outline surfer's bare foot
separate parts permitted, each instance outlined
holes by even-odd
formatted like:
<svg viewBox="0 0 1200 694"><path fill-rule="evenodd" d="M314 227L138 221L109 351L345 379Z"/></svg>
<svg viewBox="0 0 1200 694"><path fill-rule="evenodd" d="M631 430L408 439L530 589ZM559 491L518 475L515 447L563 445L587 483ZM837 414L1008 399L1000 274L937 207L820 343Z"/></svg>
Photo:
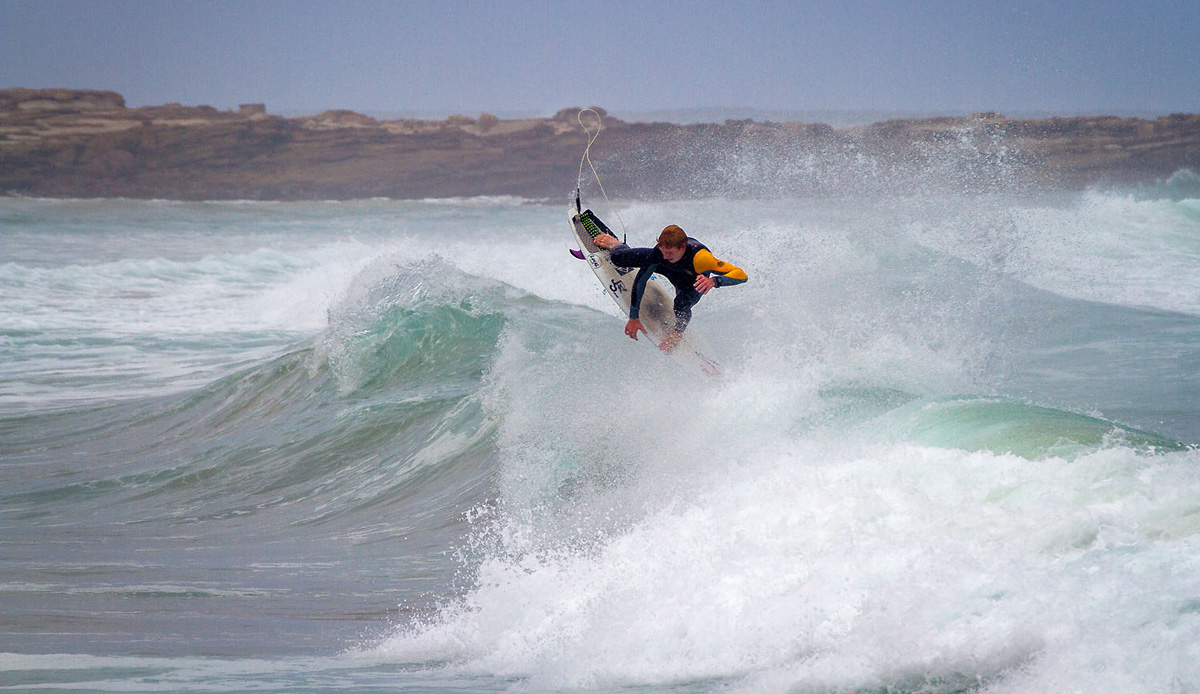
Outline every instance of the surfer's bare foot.
<svg viewBox="0 0 1200 694"><path fill-rule="evenodd" d="M618 238L608 234L600 234L593 239L594 244L601 249L609 249L621 243Z"/></svg>
<svg viewBox="0 0 1200 694"><path fill-rule="evenodd" d="M659 349L665 352L673 351L679 343L684 333L672 331L665 337L659 345Z"/></svg>

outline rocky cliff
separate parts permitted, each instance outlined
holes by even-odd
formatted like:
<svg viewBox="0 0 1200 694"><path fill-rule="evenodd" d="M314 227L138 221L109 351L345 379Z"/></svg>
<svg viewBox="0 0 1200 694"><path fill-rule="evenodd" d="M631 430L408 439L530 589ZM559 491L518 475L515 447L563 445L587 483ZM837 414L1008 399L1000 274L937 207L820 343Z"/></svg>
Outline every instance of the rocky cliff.
<svg viewBox="0 0 1200 694"><path fill-rule="evenodd" d="M328 111L311 116L286 118L269 114L261 104L248 104L235 111L177 104L129 109L120 94L96 91L0 89L0 191L31 196L201 199L415 198L504 194L536 198L565 196L574 185L585 140L573 107L548 118L503 120L486 113L477 119L456 115L443 121L379 120L349 111ZM819 124L730 121L720 124L629 123L609 117L591 155L608 184L625 196L802 195L876 190L900 194L919 186L960 190L1076 188L1091 185L1127 185L1164 178L1183 168L1200 169L1200 115L1176 115L1150 120L1127 118L1069 118L1018 120L987 112L970 117L900 120L841 130Z"/></svg>

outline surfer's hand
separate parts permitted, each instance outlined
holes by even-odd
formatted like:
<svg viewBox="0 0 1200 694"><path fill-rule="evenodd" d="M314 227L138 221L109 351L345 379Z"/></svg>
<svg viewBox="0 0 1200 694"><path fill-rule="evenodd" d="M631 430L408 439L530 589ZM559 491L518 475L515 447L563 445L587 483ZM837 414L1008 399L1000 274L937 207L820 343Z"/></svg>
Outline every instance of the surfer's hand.
<svg viewBox="0 0 1200 694"><path fill-rule="evenodd" d="M600 234L593 239L593 243L598 247L602 249L609 249L620 244L620 240L614 236L607 234Z"/></svg>
<svg viewBox="0 0 1200 694"><path fill-rule="evenodd" d="M669 352L676 348L682 338L683 333L672 330L668 334L659 345L659 349L665 352Z"/></svg>
<svg viewBox="0 0 1200 694"><path fill-rule="evenodd" d="M639 319L630 319L625 326L625 334L636 341L638 333L648 334L642 323L641 323Z"/></svg>
<svg viewBox="0 0 1200 694"><path fill-rule="evenodd" d="M705 275L698 275L694 283L694 287L702 296L710 290L715 287L715 280Z"/></svg>

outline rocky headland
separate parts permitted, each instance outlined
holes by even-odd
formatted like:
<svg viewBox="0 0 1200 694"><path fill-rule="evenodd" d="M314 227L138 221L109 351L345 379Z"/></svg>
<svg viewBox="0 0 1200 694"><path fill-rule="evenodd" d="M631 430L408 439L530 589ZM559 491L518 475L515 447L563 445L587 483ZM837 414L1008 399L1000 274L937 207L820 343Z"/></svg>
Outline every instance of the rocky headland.
<svg viewBox="0 0 1200 694"><path fill-rule="evenodd" d="M340 199L386 197L402 199L490 195L559 198L574 188L586 139L573 107L546 118L503 120L489 114L441 120L380 120L344 109L291 118L269 114L263 104L247 104L234 111L176 104L128 109L122 96L113 92L58 89L0 89L0 193L47 197L120 197L174 199ZM838 129L823 124L732 121L716 124L640 123L604 117L604 131L590 152L609 190L620 190L623 197L758 196L854 193L866 190L902 194L916 189L981 190L1045 190L1137 185L1164 179L1182 169L1200 170L1200 115L1180 114L1155 118L1084 117L1019 120L990 112L967 117L896 120Z"/></svg>

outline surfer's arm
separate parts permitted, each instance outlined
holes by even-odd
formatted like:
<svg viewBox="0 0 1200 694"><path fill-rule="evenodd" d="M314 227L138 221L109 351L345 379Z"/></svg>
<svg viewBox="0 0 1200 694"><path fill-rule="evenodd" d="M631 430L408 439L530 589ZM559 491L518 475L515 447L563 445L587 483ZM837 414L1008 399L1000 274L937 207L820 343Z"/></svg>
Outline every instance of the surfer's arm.
<svg viewBox="0 0 1200 694"><path fill-rule="evenodd" d="M696 282L696 289L703 294L713 287L719 287L730 286L746 282L748 278L747 274L740 268L730 263L716 259L708 250L702 249L695 254L694 261L694 270L699 276ZM707 276L710 272L715 276Z"/></svg>
<svg viewBox="0 0 1200 694"><path fill-rule="evenodd" d="M610 251L610 259L614 265L627 268L632 267L642 268L654 262L653 257L654 248L633 248L624 243L618 242L608 247Z"/></svg>
<svg viewBox="0 0 1200 694"><path fill-rule="evenodd" d="M640 304L647 284L654 271L656 265L648 265L641 268L635 278L631 291L629 317L631 321L639 319L640 311ZM643 250L641 249L629 249L632 250Z"/></svg>
<svg viewBox="0 0 1200 694"><path fill-rule="evenodd" d="M645 332L639 320L641 300L648 282L657 264L653 260L654 248L632 248L615 237L608 234L602 234L594 238L594 243L599 247L610 251L609 258L614 265L627 268L634 267L640 268L631 289L629 317L630 321L625 332L635 339L638 330Z"/></svg>
<svg viewBox="0 0 1200 694"><path fill-rule="evenodd" d="M619 243L614 246L610 246L610 259L614 265L622 267L635 267L640 268L631 288L629 318L634 321L639 318L640 304L646 285L657 266L653 258L654 248L632 248L623 243Z"/></svg>

